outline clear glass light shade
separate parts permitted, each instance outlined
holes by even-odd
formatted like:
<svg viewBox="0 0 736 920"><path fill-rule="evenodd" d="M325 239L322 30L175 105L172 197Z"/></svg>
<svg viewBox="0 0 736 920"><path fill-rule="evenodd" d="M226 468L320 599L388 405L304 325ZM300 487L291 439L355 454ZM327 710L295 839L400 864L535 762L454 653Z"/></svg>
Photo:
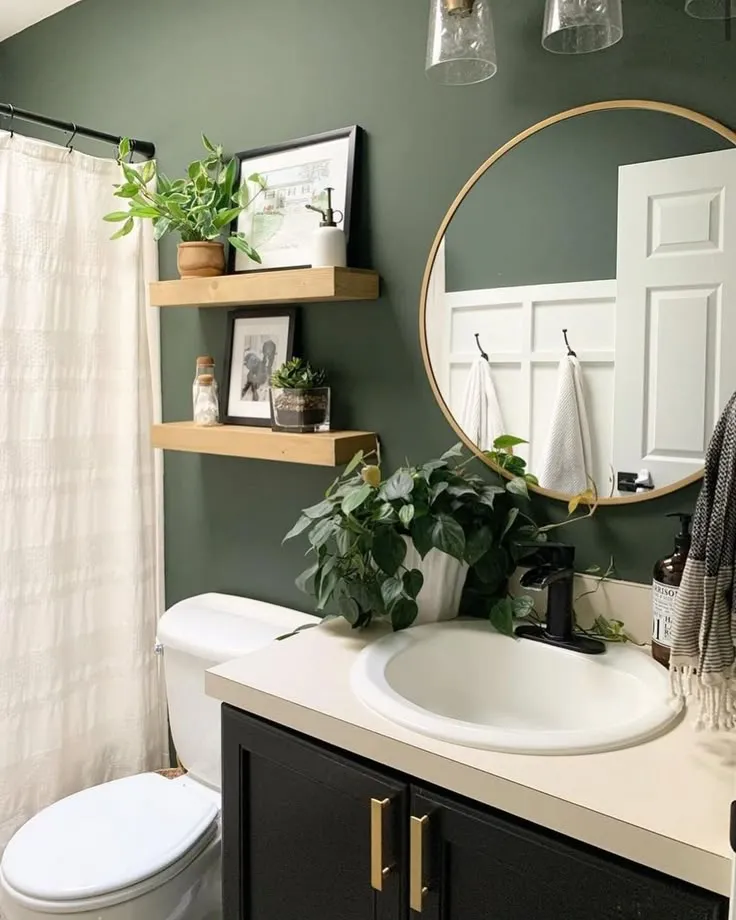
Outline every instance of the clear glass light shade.
<svg viewBox="0 0 736 920"><path fill-rule="evenodd" d="M622 0L547 0L546 4L542 43L543 47L550 52L564 54L580 54L602 50L618 42L623 35Z"/></svg>
<svg viewBox="0 0 736 920"><path fill-rule="evenodd" d="M448 85L465 85L481 82L493 76L497 69L494 32L489 0L431 0L431 7L426 64L427 74L434 81Z"/></svg>
<svg viewBox="0 0 736 920"><path fill-rule="evenodd" d="M685 6L685 10L688 15L697 19L719 19L736 18L736 0L686 0Z"/></svg>

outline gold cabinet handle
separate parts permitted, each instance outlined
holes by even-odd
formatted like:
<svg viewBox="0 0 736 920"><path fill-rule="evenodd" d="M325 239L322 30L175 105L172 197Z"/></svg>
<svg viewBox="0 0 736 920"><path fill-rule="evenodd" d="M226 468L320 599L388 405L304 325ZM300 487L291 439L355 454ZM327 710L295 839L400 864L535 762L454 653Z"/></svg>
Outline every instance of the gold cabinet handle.
<svg viewBox="0 0 736 920"><path fill-rule="evenodd" d="M380 893L383 889L383 881L391 870L392 866L384 866L383 851L383 816L390 803L390 799L386 798L382 800L371 798L371 886Z"/></svg>
<svg viewBox="0 0 736 920"><path fill-rule="evenodd" d="M423 850L425 829L430 819L426 815L420 818L412 816L410 820L410 906L413 911L421 913L423 908L423 901L428 889L423 883L423 871L424 857Z"/></svg>

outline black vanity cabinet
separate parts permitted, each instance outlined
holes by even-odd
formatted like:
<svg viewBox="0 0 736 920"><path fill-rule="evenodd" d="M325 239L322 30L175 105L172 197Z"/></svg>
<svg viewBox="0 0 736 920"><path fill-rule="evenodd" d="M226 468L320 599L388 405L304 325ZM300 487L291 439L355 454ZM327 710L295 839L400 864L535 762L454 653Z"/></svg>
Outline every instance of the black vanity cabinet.
<svg viewBox="0 0 736 920"><path fill-rule="evenodd" d="M727 899L647 870L561 836L415 783L411 778L390 772L224 705L223 710L223 882L224 920L541 920L726 920Z"/></svg>

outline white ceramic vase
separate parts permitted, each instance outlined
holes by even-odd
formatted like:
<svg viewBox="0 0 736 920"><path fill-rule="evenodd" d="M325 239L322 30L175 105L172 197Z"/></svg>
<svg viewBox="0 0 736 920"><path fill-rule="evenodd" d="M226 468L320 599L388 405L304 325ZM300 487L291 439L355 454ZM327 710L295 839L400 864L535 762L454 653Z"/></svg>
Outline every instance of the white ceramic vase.
<svg viewBox="0 0 736 920"><path fill-rule="evenodd" d="M468 570L468 565L434 548L422 559L410 539L404 538L407 545L407 551L404 564L407 569L418 569L424 577L424 583L417 600L419 610L415 625L453 619L458 615L461 597Z"/></svg>

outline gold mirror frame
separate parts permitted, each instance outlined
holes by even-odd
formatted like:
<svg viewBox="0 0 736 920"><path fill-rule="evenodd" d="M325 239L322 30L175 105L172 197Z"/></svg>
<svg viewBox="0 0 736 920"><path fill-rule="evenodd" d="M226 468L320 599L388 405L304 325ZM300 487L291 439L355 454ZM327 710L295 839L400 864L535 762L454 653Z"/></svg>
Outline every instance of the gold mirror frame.
<svg viewBox="0 0 736 920"><path fill-rule="evenodd" d="M524 141L548 127L573 118L595 112L618 110L650 110L683 118L709 129L736 146L736 132L717 121L699 112L672 104L649 100L623 99L587 104L560 112L543 120L521 132L497 150L482 164L465 184L448 210L433 241L422 281L419 317L421 349L425 368L435 398L450 425L466 446L489 467L506 478L513 478L510 474L484 456L482 452L466 435L454 418L441 393L431 364L427 339L426 322L428 291L437 253L452 219L467 195L486 172L502 157ZM603 505L630 504L654 499L678 490L701 479L703 475L702 470L676 482L650 492L634 493L630 496L600 497L598 504ZM567 503L571 496L536 486L530 485L530 491Z"/></svg>

